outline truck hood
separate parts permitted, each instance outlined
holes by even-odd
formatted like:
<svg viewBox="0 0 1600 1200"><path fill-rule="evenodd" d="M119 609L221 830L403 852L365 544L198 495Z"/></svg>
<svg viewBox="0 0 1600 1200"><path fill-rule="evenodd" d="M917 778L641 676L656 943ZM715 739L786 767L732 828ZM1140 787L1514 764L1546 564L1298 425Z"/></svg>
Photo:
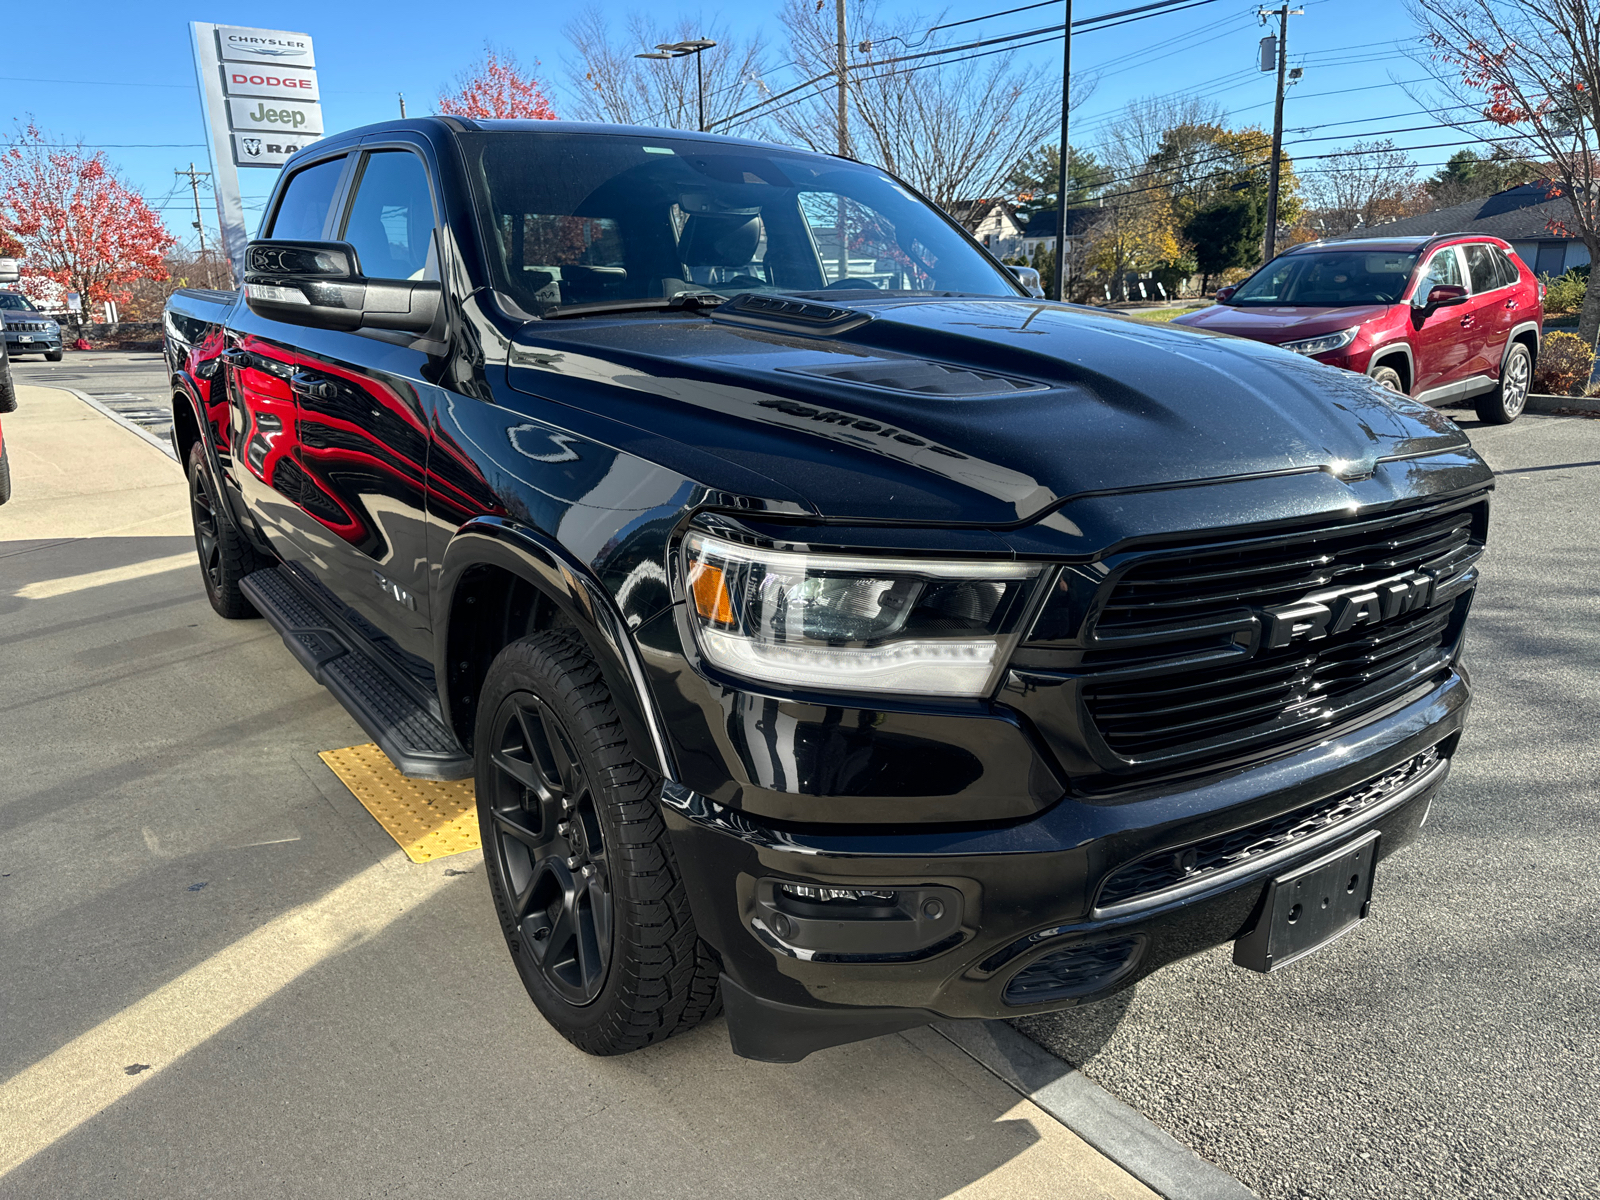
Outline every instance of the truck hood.
<svg viewBox="0 0 1600 1200"><path fill-rule="evenodd" d="M509 382L518 391L593 412L630 427L630 446L649 447L649 439L690 447L704 483L705 464L718 461L776 482L770 495L799 497L804 507L831 520L1012 527L1032 521L1069 497L1322 468L1341 476L1369 471L1378 459L1418 456L1468 447L1466 437L1443 415L1356 376L1262 344L1041 301L931 298L833 305L865 321L834 336L816 336L714 316L648 313L533 322L521 329L510 351ZM669 444L650 455L668 462Z"/></svg>
<svg viewBox="0 0 1600 1200"><path fill-rule="evenodd" d="M1218 333L1224 333L1275 344L1319 336L1358 326L1385 316L1392 310L1392 305L1372 305L1349 307L1267 306L1259 307L1222 305L1218 304L1174 319L1174 323Z"/></svg>

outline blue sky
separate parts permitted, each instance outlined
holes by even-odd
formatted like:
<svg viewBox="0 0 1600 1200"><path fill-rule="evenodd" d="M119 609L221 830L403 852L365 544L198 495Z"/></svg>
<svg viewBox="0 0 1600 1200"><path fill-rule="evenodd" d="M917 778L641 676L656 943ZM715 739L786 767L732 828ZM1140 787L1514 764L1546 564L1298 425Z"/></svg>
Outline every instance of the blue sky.
<svg viewBox="0 0 1600 1200"><path fill-rule="evenodd" d="M315 41L326 128L331 131L398 116L397 92L404 92L412 115L429 112L440 91L480 54L486 40L515 53L525 66L539 60L559 112L565 83L562 60L568 51L561 27L578 8L524 3L441 6L436 0L389 0L384 5L278 0L266 17L257 3L131 4L91 0L71 6L72 35L25 42L14 39L0 61L0 117L9 136L11 119L31 116L49 133L106 147L108 157L163 213L174 233L188 236L192 210L186 181L174 180L174 168L208 166L187 25L193 19L310 33ZM1390 0L1302 0L1306 15L1290 18L1291 64L1305 67L1305 79L1289 93L1286 128L1286 146L1291 155L1327 154L1367 133L1430 124L1396 80L1416 80L1425 72L1406 55L1422 45L1402 6ZM1194 8L1074 37L1074 70L1101 73L1097 91L1075 118L1074 145L1092 144L1097 128L1132 98L1191 90L1214 97L1230 111L1230 124L1271 124L1272 77L1255 71L1258 5L1234 0L1211 0ZM775 15L781 0L761 0L725 9L656 2L648 10L659 19L713 14L737 33L765 32L774 65L786 60ZM957 0L940 9L901 0L880 0L881 11L931 24L1013 8L1027 0ZM989 19L959 30L975 39L1048 25L1059 11L1049 8ZM263 201L276 172L242 171L247 206ZM1078 19L1131 7L1140 0L1075 0ZM1059 69L1059 42L1018 51L1018 58ZM1394 136L1405 147L1460 139L1418 129ZM632 0L607 0L598 7L619 26L628 13L644 6ZM1453 149L1418 149L1412 156L1421 164L1441 163ZM208 230L215 212L203 196ZM776 87L785 76L780 71L767 78Z"/></svg>

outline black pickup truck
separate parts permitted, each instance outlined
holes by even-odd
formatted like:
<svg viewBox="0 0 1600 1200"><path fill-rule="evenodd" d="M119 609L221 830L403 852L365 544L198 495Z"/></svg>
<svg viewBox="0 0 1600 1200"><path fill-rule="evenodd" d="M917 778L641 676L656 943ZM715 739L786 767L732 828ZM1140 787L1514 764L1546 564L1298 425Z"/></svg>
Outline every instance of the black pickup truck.
<svg viewBox="0 0 1600 1200"><path fill-rule="evenodd" d="M242 294L180 291L165 312L177 451L188 469L204 586L222 617L262 616L406 774L475 780L488 880L512 958L538 1008L576 1046L602 1055L643 1047L725 1009L735 1052L772 1061L938 1019L1011 1017L1097 1001L1176 959L1232 941L1239 965L1269 972L1325 944L1366 917L1380 860L1415 837L1447 772L1469 708L1462 635L1486 535L1491 473L1451 421L1370 381L1276 348L1035 299L960 228L899 180L857 162L729 138L636 128L427 118L366 127L317 142L287 164L248 256Z"/></svg>

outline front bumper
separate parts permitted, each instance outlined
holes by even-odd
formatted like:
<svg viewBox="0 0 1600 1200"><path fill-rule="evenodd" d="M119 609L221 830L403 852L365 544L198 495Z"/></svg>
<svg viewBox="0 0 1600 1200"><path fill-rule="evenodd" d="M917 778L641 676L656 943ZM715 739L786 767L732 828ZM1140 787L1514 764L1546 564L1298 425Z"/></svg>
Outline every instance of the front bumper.
<svg viewBox="0 0 1600 1200"><path fill-rule="evenodd" d="M1050 1011L1102 999L1164 965L1232 940L1251 927L1268 880L1374 829L1380 832L1384 857L1413 840L1444 777L1470 703L1467 678L1461 670L1367 725L1275 761L1201 783L1174 784L1108 803L1067 797L1039 816L985 827L804 827L763 821L670 783L663 789L663 808L700 932L724 958L723 990L734 1051L747 1057L792 1062L817 1049L946 1018L1000 1018ZM863 954L859 936L831 954L810 936L777 937L771 910L774 880L808 887L903 890L909 895L953 898L960 917L930 924L931 944L908 954L903 926L891 954ZM1355 793L1409 764L1418 770L1382 800L1226 871L1097 908L1102 886L1121 870L1216 839ZM1057 963L1081 982L1076 989L1051 985ZM1436 747L1440 761L1419 757Z"/></svg>
<svg viewBox="0 0 1600 1200"><path fill-rule="evenodd" d="M8 351L14 353L26 353L52 351L62 349L62 339L58 331L54 334L42 333L19 333L8 329L4 334Z"/></svg>

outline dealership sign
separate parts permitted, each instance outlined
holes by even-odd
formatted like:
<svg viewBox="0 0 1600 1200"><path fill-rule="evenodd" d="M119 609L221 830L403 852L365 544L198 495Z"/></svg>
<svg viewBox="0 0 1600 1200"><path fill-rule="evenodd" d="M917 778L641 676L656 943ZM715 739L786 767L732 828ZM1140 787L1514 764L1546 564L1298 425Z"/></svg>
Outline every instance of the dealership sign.
<svg viewBox="0 0 1600 1200"><path fill-rule="evenodd" d="M209 137L214 185L224 243L236 277L241 277L246 232L238 178L238 168L277 168L324 133L312 38L301 33L194 22L191 26L196 66Z"/></svg>

